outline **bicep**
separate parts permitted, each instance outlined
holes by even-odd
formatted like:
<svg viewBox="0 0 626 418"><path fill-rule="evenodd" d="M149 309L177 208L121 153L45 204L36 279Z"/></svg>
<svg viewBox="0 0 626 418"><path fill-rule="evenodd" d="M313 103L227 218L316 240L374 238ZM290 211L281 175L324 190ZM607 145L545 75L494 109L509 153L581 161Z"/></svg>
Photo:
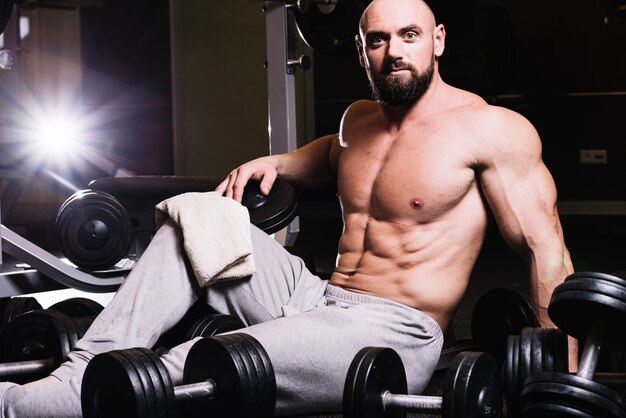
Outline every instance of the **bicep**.
<svg viewBox="0 0 626 418"><path fill-rule="evenodd" d="M497 148L480 174L481 187L503 237L512 248L523 255L539 246L555 239L562 240L562 235L556 207L557 194L555 184L551 175L541 158L541 146L535 131L530 131L525 137L519 138L507 147Z"/></svg>

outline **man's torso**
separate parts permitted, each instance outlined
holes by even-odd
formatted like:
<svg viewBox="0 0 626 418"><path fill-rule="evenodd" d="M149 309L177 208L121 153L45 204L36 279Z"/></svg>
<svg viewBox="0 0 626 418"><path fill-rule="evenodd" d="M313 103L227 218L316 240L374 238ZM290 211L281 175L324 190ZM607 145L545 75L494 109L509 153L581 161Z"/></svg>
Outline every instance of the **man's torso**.
<svg viewBox="0 0 626 418"><path fill-rule="evenodd" d="M475 166L480 138L476 138L475 129L468 125L472 114L487 106L481 103L454 109L439 118L407 124L397 132L390 132L375 104L370 102L353 117L349 115L345 121L342 146L337 169L338 191L343 211L345 228L340 243L336 270L330 282L352 291L377 295L420 309L431 316L445 329L465 290L469 276L483 241L487 220L487 210L479 188Z"/></svg>

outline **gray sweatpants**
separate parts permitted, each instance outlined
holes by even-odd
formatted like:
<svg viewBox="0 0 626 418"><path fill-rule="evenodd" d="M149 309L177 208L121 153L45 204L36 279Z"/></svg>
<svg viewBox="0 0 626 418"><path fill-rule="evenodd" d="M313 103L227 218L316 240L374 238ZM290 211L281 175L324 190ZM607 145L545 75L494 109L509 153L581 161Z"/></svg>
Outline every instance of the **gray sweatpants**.
<svg viewBox="0 0 626 418"><path fill-rule="evenodd" d="M152 242L111 302L97 318L63 365L52 374L63 382L26 388L8 383L0 384L0 417L80 417L80 385L83 372L89 360L96 354L116 349L154 345L161 334L177 322L198 298L202 298L217 311L237 316L248 326L243 332L256 338L267 351L276 374L277 390L276 416L341 410L343 386L350 363L358 351L365 346L379 346L392 347L400 354L406 367L410 393L420 393L425 387L437 363L443 343L443 335L437 323L431 318L419 311L389 300L355 293L330 285L308 271L301 259L290 254L263 232L252 226L252 242L256 273L243 279L218 283L199 289L183 252L179 228L167 222L156 234ZM182 372L187 352L195 341L191 340L174 348L162 358L175 384L182 384Z"/></svg>

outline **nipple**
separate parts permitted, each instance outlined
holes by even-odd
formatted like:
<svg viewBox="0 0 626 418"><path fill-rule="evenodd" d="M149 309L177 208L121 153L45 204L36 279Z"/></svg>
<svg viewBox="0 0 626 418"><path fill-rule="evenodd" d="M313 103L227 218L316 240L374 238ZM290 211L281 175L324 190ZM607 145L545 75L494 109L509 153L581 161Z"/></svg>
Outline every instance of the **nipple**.
<svg viewBox="0 0 626 418"><path fill-rule="evenodd" d="M424 202L422 199L418 198L413 198L410 202L411 207L415 209L419 209L423 207L424 206Z"/></svg>

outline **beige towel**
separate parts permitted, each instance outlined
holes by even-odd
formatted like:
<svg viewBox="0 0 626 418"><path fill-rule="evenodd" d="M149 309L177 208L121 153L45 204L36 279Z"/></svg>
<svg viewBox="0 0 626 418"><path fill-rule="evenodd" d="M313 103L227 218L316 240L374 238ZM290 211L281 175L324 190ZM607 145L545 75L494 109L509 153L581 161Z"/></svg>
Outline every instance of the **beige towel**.
<svg viewBox="0 0 626 418"><path fill-rule="evenodd" d="M222 196L215 192L198 193L194 192L182 194L165 200L156 206L155 220L158 229L169 217L182 229L184 248L191 263L192 268L201 287L216 281L241 278L254 273L255 269L251 248L250 225L248 210L238 202Z"/></svg>

